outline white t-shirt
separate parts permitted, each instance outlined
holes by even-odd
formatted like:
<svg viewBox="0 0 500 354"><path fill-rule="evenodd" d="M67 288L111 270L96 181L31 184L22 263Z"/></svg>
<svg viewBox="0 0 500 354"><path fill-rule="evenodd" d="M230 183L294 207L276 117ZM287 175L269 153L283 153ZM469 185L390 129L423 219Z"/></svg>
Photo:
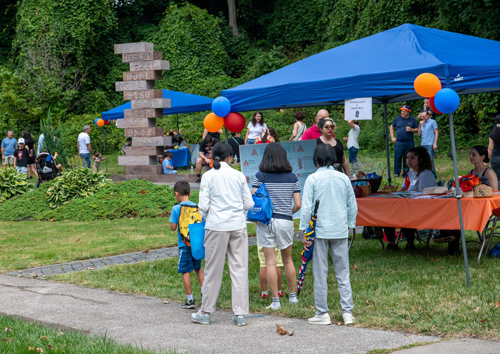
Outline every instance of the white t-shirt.
<svg viewBox="0 0 500 354"><path fill-rule="evenodd" d="M248 138L249 139L255 139L261 135L263 130L267 128L267 126L265 123L262 125L261 126L258 122L256 126L255 126L250 122L247 127L249 133Z"/></svg>
<svg viewBox="0 0 500 354"><path fill-rule="evenodd" d="M79 148L79 153L82 154L89 154L90 152L88 148L87 149L87 144L90 144L90 138L88 134L84 132L83 132L78 135Z"/></svg>
<svg viewBox="0 0 500 354"><path fill-rule="evenodd" d="M348 136L347 149L351 148L349 147L355 147L353 148L359 149L359 145L358 140L360 133L360 128L358 125L354 124L354 128L353 128L349 131Z"/></svg>

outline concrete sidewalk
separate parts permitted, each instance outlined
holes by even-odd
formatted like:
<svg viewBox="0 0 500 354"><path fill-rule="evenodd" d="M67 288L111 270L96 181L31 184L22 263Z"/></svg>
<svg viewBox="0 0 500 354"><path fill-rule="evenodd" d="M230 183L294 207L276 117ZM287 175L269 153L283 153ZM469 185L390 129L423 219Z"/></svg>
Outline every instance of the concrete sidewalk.
<svg viewBox="0 0 500 354"><path fill-rule="evenodd" d="M305 320L289 319L265 315L249 315L247 327L238 327L232 324L232 313L225 311L218 311L212 316L213 322L209 327L191 323L189 316L192 311L181 309L179 303L164 304L161 299L143 296L130 295L99 289L91 289L69 284L4 275L0 275L0 313L19 316L47 324L68 327L93 334L105 334L121 343L129 343L157 350L170 348L189 353L287 353L295 352L304 353L364 353L372 349L393 348L418 342L437 341L441 338L334 325L328 326L310 326ZM500 343L476 340L465 342L458 340L458 342L448 341L412 349L406 352L424 353L431 350L435 353L451 353L456 354L478 352L485 353L500 353ZM276 322L290 331L295 331L295 336L280 336L276 331ZM473 341L474 350L466 350ZM434 352L433 347L442 348Z"/></svg>

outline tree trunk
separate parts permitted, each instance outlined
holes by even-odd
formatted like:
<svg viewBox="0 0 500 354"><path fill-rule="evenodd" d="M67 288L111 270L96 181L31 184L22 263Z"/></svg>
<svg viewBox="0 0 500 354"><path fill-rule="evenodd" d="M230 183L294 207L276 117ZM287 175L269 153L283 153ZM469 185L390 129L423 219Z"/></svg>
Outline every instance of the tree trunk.
<svg viewBox="0 0 500 354"><path fill-rule="evenodd" d="M232 32L234 37L238 37L238 29L236 19L235 0L227 0L229 16L229 26L232 27Z"/></svg>

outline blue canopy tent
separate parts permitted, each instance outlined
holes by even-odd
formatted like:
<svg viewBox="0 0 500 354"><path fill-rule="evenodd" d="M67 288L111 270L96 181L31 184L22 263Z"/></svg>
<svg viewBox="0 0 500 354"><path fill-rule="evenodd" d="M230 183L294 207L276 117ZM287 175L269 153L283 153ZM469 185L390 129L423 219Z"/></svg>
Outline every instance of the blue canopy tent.
<svg viewBox="0 0 500 354"><path fill-rule="evenodd" d="M222 91L221 95L229 99L232 111L243 111L343 104L345 99L361 97L372 97L374 103L383 103L386 132L387 161L389 169L388 178L391 182L387 119L387 103L421 99L414 89L413 82L418 75L425 72L434 74L442 81L442 86L451 88L460 94L500 91L500 42L408 24L400 26L326 51L312 56L234 88ZM469 288L470 283L461 205L461 191L457 187L457 196L467 281ZM454 165L455 179L458 180L458 174L452 114L449 114L450 133Z"/></svg>
<svg viewBox="0 0 500 354"><path fill-rule="evenodd" d="M167 90L163 89L163 97L171 99L171 108L165 108L163 112L166 115L185 113L190 113L204 111L208 111L212 109L211 106L214 98L212 98L191 94ZM130 101L122 105L102 113L102 118L106 120L115 120L124 118L124 109L131 109L131 103Z"/></svg>

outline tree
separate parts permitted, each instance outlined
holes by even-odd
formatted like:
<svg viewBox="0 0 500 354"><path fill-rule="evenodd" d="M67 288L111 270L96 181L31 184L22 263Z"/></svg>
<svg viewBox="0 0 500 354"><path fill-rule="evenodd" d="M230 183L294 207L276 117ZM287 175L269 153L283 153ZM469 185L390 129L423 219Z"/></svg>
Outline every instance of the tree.
<svg viewBox="0 0 500 354"><path fill-rule="evenodd" d="M232 29L233 36L236 37L238 36L238 30L236 18L236 11L235 0L227 0L229 17L229 25Z"/></svg>

